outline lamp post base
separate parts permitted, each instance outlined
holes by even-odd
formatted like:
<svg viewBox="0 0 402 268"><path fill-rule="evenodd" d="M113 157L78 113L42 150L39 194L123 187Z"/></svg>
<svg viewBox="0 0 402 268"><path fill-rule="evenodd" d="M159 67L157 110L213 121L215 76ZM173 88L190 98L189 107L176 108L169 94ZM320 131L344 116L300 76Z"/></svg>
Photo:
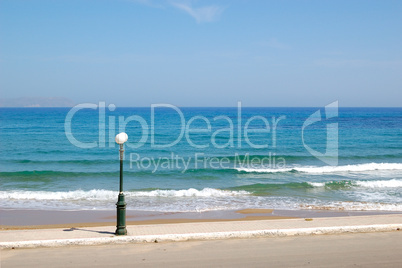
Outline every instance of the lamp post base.
<svg viewBox="0 0 402 268"><path fill-rule="evenodd" d="M120 192L118 198L118 202L116 203L117 211L117 224L116 228L115 235L125 235L127 234L126 223L126 204L124 194Z"/></svg>

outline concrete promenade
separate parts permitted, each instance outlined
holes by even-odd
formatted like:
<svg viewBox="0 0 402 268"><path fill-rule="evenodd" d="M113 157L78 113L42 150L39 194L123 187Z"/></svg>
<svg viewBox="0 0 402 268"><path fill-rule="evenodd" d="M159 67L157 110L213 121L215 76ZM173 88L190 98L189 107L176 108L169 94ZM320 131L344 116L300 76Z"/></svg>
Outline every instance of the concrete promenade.
<svg viewBox="0 0 402 268"><path fill-rule="evenodd" d="M0 248L4 249L17 248L55 247L77 245L97 245L154 242L202 240L237 238L270 237L315 235L324 234L358 233L369 232L402 232L402 214L393 214L389 215L380 215L303 219L288 219L266 220L219 222L200 222L165 224L137 225L127 226L128 236L114 236L115 226L73 228L73 224L68 228L15 230L0 230Z"/></svg>

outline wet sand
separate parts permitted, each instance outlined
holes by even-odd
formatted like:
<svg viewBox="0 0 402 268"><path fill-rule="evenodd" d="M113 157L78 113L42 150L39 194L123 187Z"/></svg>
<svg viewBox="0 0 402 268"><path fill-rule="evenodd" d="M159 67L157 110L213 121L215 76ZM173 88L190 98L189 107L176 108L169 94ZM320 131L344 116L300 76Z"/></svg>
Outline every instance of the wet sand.
<svg viewBox="0 0 402 268"><path fill-rule="evenodd" d="M22 229L62 228L107 226L114 225L116 221L115 211L48 211L40 210L36 211L32 210L0 210L1 217L0 224L0 230ZM126 225L166 224L194 222L211 222L224 221L255 220L283 219L298 218L291 216L280 216L272 214L273 210L269 209L247 209L238 211L222 211L195 213L179 213L169 212L165 213L159 212L148 212L128 211L126 217Z"/></svg>
<svg viewBox="0 0 402 268"><path fill-rule="evenodd" d="M389 214L394 212L355 212L337 211L301 210L296 211L276 210L268 209L256 209L230 210L199 212L185 212L187 213L171 212L137 211L127 211L126 220L127 225L167 224L194 222L241 221L286 219L297 218L307 218L349 216L370 215ZM40 210L0 210L0 230L21 229L60 228L94 227L97 226L113 226L116 222L116 211L98 211L94 210L86 211L62 211Z"/></svg>

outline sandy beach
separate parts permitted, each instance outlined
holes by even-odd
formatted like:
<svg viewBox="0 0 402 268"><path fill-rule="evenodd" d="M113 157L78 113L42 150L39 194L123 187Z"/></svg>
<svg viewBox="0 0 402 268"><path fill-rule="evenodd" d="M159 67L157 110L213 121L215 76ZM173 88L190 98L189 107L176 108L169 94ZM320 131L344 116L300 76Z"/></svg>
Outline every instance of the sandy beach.
<svg viewBox="0 0 402 268"><path fill-rule="evenodd" d="M127 225L167 224L197 222L220 222L243 221L266 220L304 218L333 217L397 214L401 212L359 211L339 211L317 210L297 210L293 211L287 210L259 209L250 208L241 210L225 210L201 212L186 212L188 213L172 212L138 211L132 211L128 210L126 215ZM116 221L116 211L98 211L94 210L86 211L66 211L44 210L0 210L0 230L21 229L67 228L76 227L85 227L108 226L114 225Z"/></svg>
<svg viewBox="0 0 402 268"><path fill-rule="evenodd" d="M87 247L50 248L7 250L1 250L1 261L2 267L25 267L29 266L38 267L109 267L119 265L129 267L243 267L354 267L401 267L402 261L400 254L402 247L402 232L388 232L381 233L337 235L270 238L240 239L206 241L195 241L175 243L159 243L97 246Z"/></svg>
<svg viewBox="0 0 402 268"><path fill-rule="evenodd" d="M400 213L312 211L278 211L270 209L247 209L236 211L226 211L191 214L170 213L130 212L127 217L134 220L127 222L128 236L114 236L115 220L113 211L35 211L1 210L2 220L0 233L1 267L25 267L30 264L39 267L91 267L95 266L106 267L118 265L148 267L162 266L167 267L203 267L207 266L234 267L252 266L259 267L341 267L363 266L368 267L399 267L402 262L400 257L402 220ZM76 223L64 223L56 224L56 219L60 221L68 219ZM37 225L28 225L36 218ZM43 224L52 219L55 224Z"/></svg>
<svg viewBox="0 0 402 268"><path fill-rule="evenodd" d="M0 224L0 229L24 229L49 228L70 227L73 225L76 227L81 227L108 226L113 225L116 221L116 211L63 211L41 210L0 210L1 217ZM126 219L128 225L158 224L173 223L196 222L231 221L242 220L284 219L289 218L296 218L296 216L286 215L274 215L272 209L246 209L235 211L220 211L196 213L162 212L140 211L127 211Z"/></svg>

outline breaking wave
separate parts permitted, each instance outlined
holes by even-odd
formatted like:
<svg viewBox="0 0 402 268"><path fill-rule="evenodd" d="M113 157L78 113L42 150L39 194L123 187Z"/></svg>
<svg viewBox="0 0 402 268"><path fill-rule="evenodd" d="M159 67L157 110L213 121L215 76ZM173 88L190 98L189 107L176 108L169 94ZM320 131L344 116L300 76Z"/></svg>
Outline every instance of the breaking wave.
<svg viewBox="0 0 402 268"><path fill-rule="evenodd" d="M282 168L250 168L244 167L236 168L236 170L243 172L269 173L288 172L314 173L318 174L329 173L355 172L362 172L382 170L402 170L402 163L368 163L366 164L347 165L341 166L310 166L300 167L294 166L296 167Z"/></svg>

